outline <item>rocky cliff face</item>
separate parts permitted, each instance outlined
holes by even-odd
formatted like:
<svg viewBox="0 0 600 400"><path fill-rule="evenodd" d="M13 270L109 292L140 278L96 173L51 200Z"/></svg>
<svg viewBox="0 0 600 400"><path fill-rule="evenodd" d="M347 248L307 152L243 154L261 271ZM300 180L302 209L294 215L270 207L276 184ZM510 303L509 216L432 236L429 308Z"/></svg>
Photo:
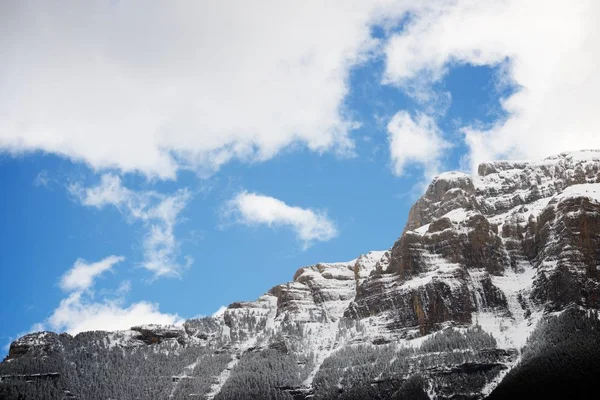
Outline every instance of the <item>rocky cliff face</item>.
<svg viewBox="0 0 600 400"><path fill-rule="evenodd" d="M58 392L86 398L106 398L96 392L80 390L82 368L91 368L88 361L78 359L76 348L94 349L99 356L130 367L122 360L164 356L165 368L151 398L251 398L354 398L393 398L397 396L440 398L484 398L519 360L519 353L530 333L545 316L572 307L597 309L600 303L600 152L588 151L558 155L539 162L497 162L481 164L475 177L456 172L439 175L412 208L402 235L389 250L371 252L348 262L318 264L298 269L291 282L276 286L255 301L232 303L220 316L188 321L181 327L144 326L117 333L101 332L72 336L40 333L23 337L12 344L8 358L0 365L1 387L28 390L18 377L38 373L61 373L61 378L48 383ZM118 398L136 398L136 385L124 382ZM272 374L268 381L261 381L260 374ZM79 361L80 367L73 369L65 365ZM53 359L46 367L39 359Z"/></svg>

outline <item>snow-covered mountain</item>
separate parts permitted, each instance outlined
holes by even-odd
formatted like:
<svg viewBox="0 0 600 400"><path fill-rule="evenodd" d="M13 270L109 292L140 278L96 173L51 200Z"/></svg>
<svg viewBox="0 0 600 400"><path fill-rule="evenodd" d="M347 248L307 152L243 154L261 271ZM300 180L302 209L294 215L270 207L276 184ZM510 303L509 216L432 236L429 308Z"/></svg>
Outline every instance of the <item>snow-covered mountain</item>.
<svg viewBox="0 0 600 400"><path fill-rule="evenodd" d="M390 250L370 252L348 262L322 263L298 269L291 282L275 286L255 301L235 302L217 316L186 321L182 326L143 326L120 332L88 332L73 336L46 332L27 335L12 343L8 356L0 366L0 398L23 398L132 399L200 398L214 399L272 398L276 399L391 398L479 399L488 396L502 382L518 382L524 371L536 371L549 346L571 343L559 335L575 325L577 332L591 332L583 338L595 338L598 318L593 313L600 305L600 151L583 151L551 157L539 162L493 162L481 164L475 177L453 171L436 177L410 211L406 228Z"/></svg>

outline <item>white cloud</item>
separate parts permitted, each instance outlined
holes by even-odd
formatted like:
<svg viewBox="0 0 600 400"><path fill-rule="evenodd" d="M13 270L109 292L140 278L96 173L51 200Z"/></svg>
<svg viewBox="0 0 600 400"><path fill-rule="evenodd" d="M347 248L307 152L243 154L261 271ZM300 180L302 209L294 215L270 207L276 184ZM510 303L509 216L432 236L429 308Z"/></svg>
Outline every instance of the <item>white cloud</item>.
<svg viewBox="0 0 600 400"><path fill-rule="evenodd" d="M82 259L78 259L70 270L65 273L61 279L59 284L62 289L68 291L76 290L81 291L85 290L92 286L95 278L99 276L104 272L110 270L115 264L124 260L124 257L111 255L98 262L92 263L88 263Z"/></svg>
<svg viewBox="0 0 600 400"><path fill-rule="evenodd" d="M172 2L87 2L78 4L25 1L4 4L0 17L0 87L0 149L16 154L40 150L83 161L96 168L112 167L172 179L180 168L212 171L233 158L249 161L267 160L292 143L301 143L315 151L350 151L353 145L348 133L355 124L344 113L343 101L348 92L349 70L384 47L387 59L384 82L394 84L426 103L428 116L443 111L449 100L448 93L432 93L430 83L441 79L455 64L502 66L498 79L522 88L501 101L509 117L488 128L466 126L463 130L473 164L489 158L537 158L561 151L600 146L600 112L600 74L595 73L600 60L600 3L592 0L512 0L494 1L464 0L396 1L392 0L288 3L273 0L256 2L199 2L182 7ZM373 24L397 21L409 11L412 18L403 31L384 44L369 35Z"/></svg>
<svg viewBox="0 0 600 400"><path fill-rule="evenodd" d="M125 295L131 291L131 282L128 280L126 280L121 282L115 293L118 295L122 296Z"/></svg>
<svg viewBox="0 0 600 400"><path fill-rule="evenodd" d="M42 327L56 331L63 331L73 334L86 331L99 330L124 330L136 325L153 323L166 325L182 323L182 319L176 314L161 313L157 304L141 301L124 307L122 299L110 300L105 300L101 302L93 302L83 293L78 291L70 294L67 298L63 299L53 313L45 322Z"/></svg>
<svg viewBox="0 0 600 400"><path fill-rule="evenodd" d="M279 199L254 193L241 192L227 203L226 214L234 216L235 222L250 225L289 226L294 230L298 238L307 246L314 241L327 241L335 237L338 233L334 223L330 220L324 212L316 210L302 208L288 205Z"/></svg>
<svg viewBox="0 0 600 400"><path fill-rule="evenodd" d="M400 16L410 1L356 0L333 2L230 1L172 2L129 1L125 2L98 1L49 3L43 1L25 0L2 5L0 16L0 88L0 148L16 154L40 150L85 162L97 169L118 167L121 171L139 171L150 176L172 179L180 168L210 171L233 158L249 161L269 159L291 143L301 143L316 152L332 150L347 152L354 146L347 133L356 124L343 113L343 101L348 91L348 76L351 67L366 59L378 43L370 35L370 25Z"/></svg>
<svg viewBox="0 0 600 400"><path fill-rule="evenodd" d="M99 185L93 187L83 188L79 185L75 184L70 186L70 191L75 194L79 194L82 204L99 208L109 205L113 205L119 208L124 208L137 218L141 216L141 210L147 206L147 199L143 196L137 196L135 192L123 187L119 176L112 174L106 174L101 177Z"/></svg>
<svg viewBox="0 0 600 400"><path fill-rule="evenodd" d="M96 330L124 330L136 325L152 323L161 324L179 324L183 322L179 315L160 312L158 304L142 301L125 306L124 296L131 290L131 282L123 281L113 293L113 298L104 297L101 301L94 301L94 278L110 268L116 263L122 261L124 257L110 256L96 263L88 264L78 259L72 268L64 274L60 281L61 289L71 292L66 298L62 299L59 305L43 323L37 323L31 328L31 332L46 330L76 334L80 332Z"/></svg>
<svg viewBox="0 0 600 400"><path fill-rule="evenodd" d="M441 79L452 65L461 64L500 66L498 80L504 83L509 82L520 89L502 100L502 106L509 116L489 128L467 126L463 129L473 169L481 161L499 158L539 158L564 151L600 147L600 95L600 74L596 71L600 61L600 26L596 23L600 17L600 3L592 0L584 1L548 0L528 1L516 0L494 1L462 0L429 1L427 8L418 12L404 31L390 40L386 47L387 63L385 80L406 89L416 82L422 85Z"/></svg>
<svg viewBox="0 0 600 400"><path fill-rule="evenodd" d="M143 242L144 258L142 266L152 272L155 277L168 276L179 276L182 270L189 266L194 261L189 257L185 257L185 263L178 262L179 248L179 243L175 235L175 226L181 213L191 197L189 192L185 189L180 190L168 196L154 191L133 191L123 186L120 178L112 174L104 174L97 186L85 187L76 184L70 186L69 190L84 205L99 208L111 205L115 207L127 218L131 221L141 221L147 229Z"/></svg>
<svg viewBox="0 0 600 400"><path fill-rule="evenodd" d="M401 176L407 164L416 163L421 164L425 169L425 175L430 178L437 173L443 149L450 146L442 137L441 132L433 118L423 114L418 114L414 120L407 111L400 111L391 119L387 126L390 152L394 173Z"/></svg>

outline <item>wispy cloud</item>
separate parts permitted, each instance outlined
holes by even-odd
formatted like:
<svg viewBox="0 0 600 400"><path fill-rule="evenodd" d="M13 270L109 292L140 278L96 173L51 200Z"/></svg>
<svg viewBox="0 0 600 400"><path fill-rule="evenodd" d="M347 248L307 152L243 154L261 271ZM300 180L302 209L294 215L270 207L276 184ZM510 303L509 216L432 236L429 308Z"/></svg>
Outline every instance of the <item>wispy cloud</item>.
<svg viewBox="0 0 600 400"><path fill-rule="evenodd" d="M184 263L178 262L179 250L179 243L175 235L175 227L181 213L187 204L191 196L187 189L181 189L170 195L166 195L153 191L135 191L124 187L119 176L109 173L102 176L98 185L90 187L84 187L78 184L70 185L69 190L83 205L100 209L106 206L115 206L130 222L139 221L146 227L146 233L143 239L144 260L142 266L153 273L155 277L168 276L179 276L183 270L191 265L194 260L190 257L184 257Z"/></svg>
<svg viewBox="0 0 600 400"><path fill-rule="evenodd" d="M95 278L99 276L106 271L111 270L116 263L122 262L125 258L121 256L116 256L112 255L100 261L93 263L88 263L82 259L78 259L70 270L65 273L61 279L59 284L62 289L66 291L74 291L72 290L82 291L91 287L94 283Z"/></svg>
<svg viewBox="0 0 600 400"><path fill-rule="evenodd" d="M47 170L41 170L36 176L32 184L36 187L48 187L50 180Z"/></svg>
<svg viewBox="0 0 600 400"><path fill-rule="evenodd" d="M337 236L338 232L336 226L327 216L325 212L308 208L303 208L295 206L291 206L276 198L254 193L242 192L226 203L225 214L235 222L248 225L286 226L293 229L298 239L304 242L305 248L315 241L327 241Z"/></svg>

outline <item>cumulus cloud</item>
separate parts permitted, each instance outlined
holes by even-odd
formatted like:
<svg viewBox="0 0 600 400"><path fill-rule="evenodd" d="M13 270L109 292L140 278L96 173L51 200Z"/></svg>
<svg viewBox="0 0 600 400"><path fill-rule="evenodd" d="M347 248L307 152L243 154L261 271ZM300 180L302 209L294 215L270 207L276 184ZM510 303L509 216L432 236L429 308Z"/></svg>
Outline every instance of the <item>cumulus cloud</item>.
<svg viewBox="0 0 600 400"><path fill-rule="evenodd" d="M66 291L71 291L75 290L82 291L87 289L93 285L95 278L99 276L104 272L110 270L115 264L124 260L124 257L112 255L94 263L88 263L82 259L78 259L70 270L65 273L61 279L59 284L62 289Z"/></svg>
<svg viewBox="0 0 600 400"><path fill-rule="evenodd" d="M597 111L600 107L600 75L596 72L600 61L600 28L597 23L600 12L600 3L592 0L574 2L565 0L539 1L507 0L503 1L442 0L428 2L427 6L417 12L403 31L390 39L386 46L386 81L404 88L439 81L454 64L498 67L498 82L512 85L518 89L501 100L501 104L508 116L489 127L466 126L462 128L473 169L481 161L499 158L539 158L564 151L600 147L600 115Z"/></svg>
<svg viewBox="0 0 600 400"><path fill-rule="evenodd" d="M423 114L419 114L413 119L409 113L405 111L400 111L391 119L387 126L390 152L393 168L393 172L397 175L402 175L406 165L415 163L424 166L426 177L432 177L437 173L443 149L449 147L449 143L444 140L441 132L433 118Z"/></svg>
<svg viewBox="0 0 600 400"><path fill-rule="evenodd" d="M124 307L122 299L106 300L99 302L94 302L84 293L78 291L72 293L60 302L60 304L42 326L45 329L50 329L54 331L63 331L72 334L76 334L80 332L98 330L124 330L136 325L147 324L179 324L183 321L177 314L160 313L158 304L143 301L134 303Z"/></svg>
<svg viewBox="0 0 600 400"><path fill-rule="evenodd" d="M49 330L74 334L85 331L100 330L124 330L136 325L152 323L163 324L179 324L183 321L177 314L160 313L158 304L142 301L126 305L124 296L129 292L132 284L128 281L123 281L113 293L112 298L107 297L95 302L94 290L95 278L104 272L111 269L114 264L120 262L125 258L112 255L92 264L79 259L75 262L74 266L63 275L59 283L62 289L69 292L68 296L61 300L60 304L44 322L35 324L30 331Z"/></svg>
<svg viewBox="0 0 600 400"><path fill-rule="evenodd" d="M337 236L338 232L334 224L323 211L291 206L280 200L275 198L254 193L241 192L228 202L226 208L226 214L233 217L235 222L250 225L284 226L291 227L295 232L297 237L308 246L315 241L327 241Z"/></svg>
<svg viewBox="0 0 600 400"><path fill-rule="evenodd" d="M117 168L123 171L139 171L150 176L173 179L178 169L189 168L203 172L212 171L233 158L250 161L267 160L292 143L300 143L317 152L333 150L347 154L354 147L348 133L356 124L343 112L343 102L348 90L348 78L351 67L366 59L379 42L370 35L370 25L401 16L410 2L388 0L323 2L239 1L165 2L125 1L49 2L26 0L2 4L0 15L0 88L0 148L13 153L45 151L85 162L94 168Z"/></svg>
<svg viewBox="0 0 600 400"><path fill-rule="evenodd" d="M155 277L168 276L180 276L181 271L193 263L192 257L186 257L183 263L179 262L179 242L175 235L175 226L181 213L187 204L191 196L187 189L181 189L170 195L166 195L153 191L135 191L124 187L119 176L109 173L102 176L97 186L85 187L75 183L69 187L70 192L84 205L101 209L106 206L114 206L130 221L141 221L146 228L146 233L143 240L144 259L142 266L153 273Z"/></svg>

